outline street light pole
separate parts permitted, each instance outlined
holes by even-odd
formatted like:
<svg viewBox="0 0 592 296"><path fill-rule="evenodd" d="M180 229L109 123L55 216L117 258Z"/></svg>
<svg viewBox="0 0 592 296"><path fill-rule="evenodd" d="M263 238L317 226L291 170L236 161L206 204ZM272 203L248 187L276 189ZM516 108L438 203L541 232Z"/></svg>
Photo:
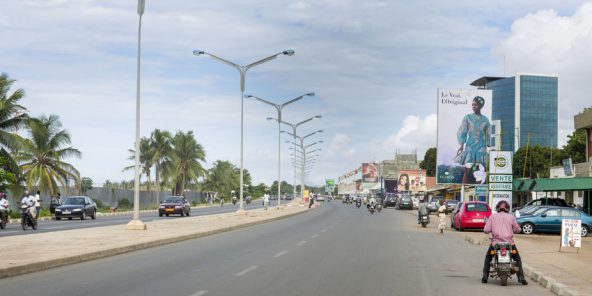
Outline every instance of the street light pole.
<svg viewBox="0 0 592 296"><path fill-rule="evenodd" d="M238 70L240 74L241 105L241 120L240 155L240 203L238 213L241 214L245 213L243 206L243 195L244 187L243 189L244 177L243 147L244 115L244 96L246 75L247 71L251 68L269 61L274 59L281 55L294 56L294 50L289 49L284 51L260 60L244 66L239 65L202 50L193 50L193 55L198 56L203 55L207 55L216 60L232 67Z"/></svg>
<svg viewBox="0 0 592 296"><path fill-rule="evenodd" d="M317 133L322 133L323 131L324 130L320 130L313 132L303 137L295 136L296 135L289 132L285 132L288 134L294 136L300 140L302 152L303 154L303 160L304 164L303 164L301 172L302 172L301 179L301 199L304 200L304 166L306 163L306 157L305 152L307 147L309 147L318 143L323 143L323 141L318 141L312 144L305 146L304 145L304 140L309 137Z"/></svg>
<svg viewBox="0 0 592 296"><path fill-rule="evenodd" d="M135 143L135 174L133 219L128 223L126 228L129 230L146 230L146 225L139 219L139 196L140 170L139 165L140 143L140 64L141 42L141 30L142 18L145 8L145 0L138 0L138 4L137 11L139 16L138 37L137 60L137 74L136 97L136 120Z"/></svg>
<svg viewBox="0 0 592 296"><path fill-rule="evenodd" d="M251 95L246 95L245 98L254 98L259 101L263 103L267 104L276 108L278 116L277 120L278 124L278 191L278 196L277 209L280 209L281 199L281 139L281 126L282 120L281 116L283 108L290 104L291 104L307 96L314 96L315 94L311 92L297 97L290 100L282 104L276 104L264 99Z"/></svg>

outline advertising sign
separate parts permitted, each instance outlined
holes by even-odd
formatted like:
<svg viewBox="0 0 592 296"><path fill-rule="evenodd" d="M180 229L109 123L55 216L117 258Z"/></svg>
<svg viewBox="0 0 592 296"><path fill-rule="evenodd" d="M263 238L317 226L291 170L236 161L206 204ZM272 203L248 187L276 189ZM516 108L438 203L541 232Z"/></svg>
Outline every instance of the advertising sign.
<svg viewBox="0 0 592 296"><path fill-rule="evenodd" d="M487 185L476 185L475 188L475 194L477 198L481 201L484 201L486 196L487 196L488 189Z"/></svg>
<svg viewBox="0 0 592 296"><path fill-rule="evenodd" d="M330 193L334 192L335 183L333 179L327 179L326 182L325 188L325 192Z"/></svg>
<svg viewBox="0 0 592 296"><path fill-rule="evenodd" d="M394 179L385 179L384 184L385 188L385 192L388 194L389 193L395 193L397 192L397 188L398 180Z"/></svg>
<svg viewBox="0 0 592 296"><path fill-rule="evenodd" d="M581 224L581 220L575 219L563 219L561 229L561 247L570 247L581 248L581 233L582 229Z"/></svg>
<svg viewBox="0 0 592 296"><path fill-rule="evenodd" d="M490 122L492 106L492 91L480 89L438 89L438 128L436 184L483 184L487 181L486 176L487 149L490 145L491 126Z"/></svg>
<svg viewBox="0 0 592 296"><path fill-rule="evenodd" d="M565 176L572 176L573 174L572 163L572 159L570 158L566 159L563 159L562 162L563 167Z"/></svg>
<svg viewBox="0 0 592 296"><path fill-rule="evenodd" d="M371 163L363 163L362 166L362 182L365 183L374 183L378 182L378 172L375 164Z"/></svg>
<svg viewBox="0 0 592 296"><path fill-rule="evenodd" d="M489 183L489 190L492 191L512 191L512 183Z"/></svg>
<svg viewBox="0 0 592 296"><path fill-rule="evenodd" d="M500 191L494 192L490 191L490 206L492 210L492 213L496 213L495 208L495 207L500 201L504 200L510 204L511 206L512 196L512 192L510 191Z"/></svg>
<svg viewBox="0 0 592 296"><path fill-rule="evenodd" d="M513 175L512 167L512 163L513 155L512 151L494 151L490 153L489 162L489 174L506 174Z"/></svg>
<svg viewBox="0 0 592 296"><path fill-rule="evenodd" d="M399 174L397 187L399 192L405 191L418 192L427 191L426 184L426 170L400 170Z"/></svg>

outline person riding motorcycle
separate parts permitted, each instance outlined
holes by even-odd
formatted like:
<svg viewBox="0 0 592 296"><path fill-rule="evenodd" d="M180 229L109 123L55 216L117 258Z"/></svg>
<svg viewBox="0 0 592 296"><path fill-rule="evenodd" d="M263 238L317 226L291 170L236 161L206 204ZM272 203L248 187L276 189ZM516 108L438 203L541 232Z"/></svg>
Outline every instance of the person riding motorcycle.
<svg viewBox="0 0 592 296"><path fill-rule="evenodd" d="M422 203L419 205L418 212L418 224L421 224L421 220L422 216L427 216L428 218L428 224L429 222L429 213L427 208L427 204L426 203Z"/></svg>
<svg viewBox="0 0 592 296"><path fill-rule="evenodd" d="M0 218L2 221L7 222L9 207L9 203L4 193L2 192L0 192Z"/></svg>
<svg viewBox="0 0 592 296"><path fill-rule="evenodd" d="M33 217L36 217L35 204L35 200L34 196L31 195L30 196L28 191L25 191L25 194L20 203L21 205L25 205L28 207L27 210L29 214Z"/></svg>
<svg viewBox="0 0 592 296"><path fill-rule="evenodd" d="M368 209L370 207L376 207L377 203L377 201L375 197L373 196L368 200L368 206L367 204Z"/></svg>
<svg viewBox="0 0 592 296"><path fill-rule="evenodd" d="M483 269L482 283L487 283L490 269L490 263L493 256L491 253L494 249L494 244L503 242L511 243L512 247L512 257L518 268L517 274L518 282L526 286L528 283L525 279L520 256L513 239L513 233L520 233L520 227L517 222L515 216L509 214L510 206L507 202L502 200L496 206L497 213L490 216L485 225L484 229L484 233L491 234L491 244L490 244L486 254Z"/></svg>

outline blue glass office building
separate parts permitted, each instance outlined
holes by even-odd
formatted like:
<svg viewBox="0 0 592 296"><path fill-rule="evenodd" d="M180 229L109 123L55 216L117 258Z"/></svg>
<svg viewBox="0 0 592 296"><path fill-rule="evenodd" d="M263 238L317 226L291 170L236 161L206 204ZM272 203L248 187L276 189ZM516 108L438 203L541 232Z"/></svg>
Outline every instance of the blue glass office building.
<svg viewBox="0 0 592 296"><path fill-rule="evenodd" d="M530 138L530 146L540 145L546 147L557 147L558 139L558 77L554 75L528 74L519 73L513 77L483 77L476 80L470 85L492 90L492 120L500 120L501 126L496 132L500 132L501 150L514 151L526 146Z"/></svg>

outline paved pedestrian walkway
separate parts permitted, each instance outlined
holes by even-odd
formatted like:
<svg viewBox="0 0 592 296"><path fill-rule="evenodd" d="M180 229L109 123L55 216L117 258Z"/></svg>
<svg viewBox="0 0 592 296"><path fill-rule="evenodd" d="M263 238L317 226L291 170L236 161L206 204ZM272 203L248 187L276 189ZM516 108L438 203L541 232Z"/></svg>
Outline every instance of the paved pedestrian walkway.
<svg viewBox="0 0 592 296"><path fill-rule="evenodd" d="M2 237L2 255L0 259L0 278L4 278L61 266L129 252L152 247L210 235L217 233L241 228L256 224L283 218L308 211L308 207L300 206L295 203L282 206L280 210L273 208L266 211L262 209L253 210L241 215L229 213L202 216L180 217L164 217L158 220L147 222L147 231L127 230L125 225L110 226L43 233L34 233L34 230L27 230L32 234L6 237ZM43 229L43 223L38 226Z"/></svg>

